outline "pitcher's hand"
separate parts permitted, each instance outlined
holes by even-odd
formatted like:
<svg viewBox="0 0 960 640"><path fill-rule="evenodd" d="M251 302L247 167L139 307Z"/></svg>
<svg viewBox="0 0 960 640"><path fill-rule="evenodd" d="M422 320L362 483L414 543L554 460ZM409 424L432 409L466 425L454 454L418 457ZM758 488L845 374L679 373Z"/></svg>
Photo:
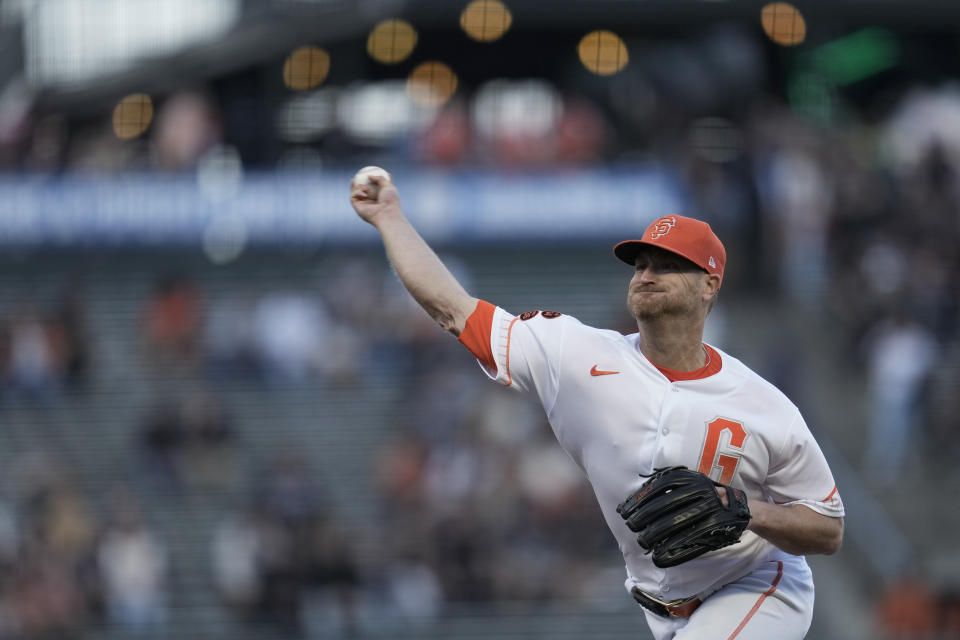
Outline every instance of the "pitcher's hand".
<svg viewBox="0 0 960 640"><path fill-rule="evenodd" d="M360 218L376 227L381 220L390 217L403 215L398 192L392 181L381 176L369 176L369 180L374 183L375 188L351 180L351 191L350 200L353 207Z"/></svg>

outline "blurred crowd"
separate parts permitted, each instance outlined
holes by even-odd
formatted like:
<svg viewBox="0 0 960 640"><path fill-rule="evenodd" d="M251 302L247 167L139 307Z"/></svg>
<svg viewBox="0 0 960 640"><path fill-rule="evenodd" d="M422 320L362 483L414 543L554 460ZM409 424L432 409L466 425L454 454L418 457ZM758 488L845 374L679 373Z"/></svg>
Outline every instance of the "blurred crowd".
<svg viewBox="0 0 960 640"><path fill-rule="evenodd" d="M877 627L882 640L947 640L960 637L960 595L955 584L939 585L933 583L919 571L914 570L906 573L883 591L877 602Z"/></svg>
<svg viewBox="0 0 960 640"><path fill-rule="evenodd" d="M960 218L957 213L960 202L960 148L953 143L952 123L960 114L960 89L951 85L909 91L885 121L837 130L814 126L781 110L773 110L752 122L752 175L756 190L761 230L758 247L761 272L775 279L775 291L800 310L812 310L825 318L829 333L822 338L848 355L849 373L861 376L866 385L867 429L862 472L876 486L895 485L907 465L917 468L925 460L949 461L960 453L960 442L954 428L958 378L953 361L960 334L960 318L955 293L960 287Z"/></svg>
<svg viewBox="0 0 960 640"><path fill-rule="evenodd" d="M271 290L258 297L208 300L196 283L180 279L174 287L168 281L153 290L145 323L150 366L189 366L214 384L253 380L267 391L300 386L320 379L331 385L348 387L373 380L392 380L398 387L397 423L390 426L393 436L369 463L378 493L374 503L378 522L363 563L352 563L342 525L316 509L321 488L311 484L304 460L284 461L272 481L255 481L260 498L226 519L217 529L213 551L218 585L227 604L244 619L278 621L303 628L317 604L307 596L317 583L334 585L337 620L348 629L366 606L414 624L432 619L449 603L477 602L535 606L558 600L589 600L593 574L606 568L596 560L609 548L591 496L576 467L555 444L544 419L533 406L494 389L481 394L482 374L471 359L415 306L384 266L358 259L340 262L319 292ZM183 483L181 468L196 475L197 463L183 464L182 449L192 439L201 449L224 446L233 430L221 409L211 410L208 395L183 405L159 406L148 415L143 441L162 476ZM177 339L158 340L160 333Z"/></svg>
<svg viewBox="0 0 960 640"><path fill-rule="evenodd" d="M255 476L251 493L240 508L228 512L217 524L210 538L210 569L219 598L238 621L283 631L293 638L303 634L315 636L321 628L350 636L359 629L357 605L362 587L360 565L356 556L356 532L349 531L325 499L325 488L313 472L308 455L288 454L272 459L264 470Z"/></svg>
<svg viewBox="0 0 960 640"><path fill-rule="evenodd" d="M469 383L478 373L471 361L468 368L451 365L425 373L411 388L409 421L398 428L393 440L380 452L375 464L382 503L380 511L392 538L390 553L403 564L391 568L396 594L407 592L401 604L411 608L414 593L402 587L413 579L421 584L428 575L434 584L429 591L442 598L430 606L435 609L444 600L459 602L494 602L520 609L554 601L587 603L611 550L592 494L584 483L580 471L554 441L545 420L536 407L496 389L485 391ZM427 598L413 610L426 609Z"/></svg>
<svg viewBox="0 0 960 640"><path fill-rule="evenodd" d="M159 629L165 621L166 568L169 551L148 524L134 490L128 484L115 484L99 504L84 490L74 469L65 468L55 457L47 454L22 455L13 467L5 470L11 491L0 504L0 638L81 638L99 620L131 632Z"/></svg>
<svg viewBox="0 0 960 640"><path fill-rule="evenodd" d="M110 340L129 348L136 384L155 389L140 408L121 452L101 451L85 465L65 465L55 437L43 444L51 453L19 455L9 485L15 489L0 506L0 540L8 579L0 585L0 637L80 637L94 624L121 631L161 633L173 614L170 592L190 579L176 557L199 552L181 546L180 523L168 519L199 495L223 515L205 532L207 567L191 562L187 571L204 576L233 620L295 635L334 628L345 634L392 619L422 625L456 602L532 608L560 600L589 600L597 573L607 570L609 546L592 497L574 464L557 446L542 415L530 404L482 384L482 374L470 357L413 305L385 266L358 259L341 261L319 289L272 286L253 296L241 286L212 291L201 279L182 274L160 276L143 292L138 323L121 335L97 334L102 324L92 320L110 302L93 296L71 298L75 311L66 334L84 334L84 353ZM377 523L360 534L338 516L310 453L311 440L293 443L294 453L257 452L244 443L244 429L271 429L272 425L249 425L219 390L238 386L263 397L318 384L353 389L372 381L397 385L392 435L369 461ZM67 367L46 369L44 394L23 386L12 367L0 413L20 420L45 407L110 405L103 388L117 385L102 369L125 364L106 358L93 361L73 383ZM100 498L91 488L116 481L117 485Z"/></svg>

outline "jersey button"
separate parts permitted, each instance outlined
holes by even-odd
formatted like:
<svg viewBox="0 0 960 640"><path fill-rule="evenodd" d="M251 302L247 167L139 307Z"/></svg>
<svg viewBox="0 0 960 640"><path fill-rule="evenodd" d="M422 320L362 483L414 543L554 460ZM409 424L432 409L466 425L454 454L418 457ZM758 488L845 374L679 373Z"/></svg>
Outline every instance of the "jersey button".
<svg viewBox="0 0 960 640"><path fill-rule="evenodd" d="M661 590L664 593L668 593L670 590L670 586L668 585L662 585Z"/></svg>
<svg viewBox="0 0 960 640"><path fill-rule="evenodd" d="M679 392L679 388L676 384L672 384L674 385L671 385L671 391L674 392Z"/></svg>
<svg viewBox="0 0 960 640"><path fill-rule="evenodd" d="M662 434L665 435L669 434L670 430L668 427L663 427L662 430Z"/></svg>

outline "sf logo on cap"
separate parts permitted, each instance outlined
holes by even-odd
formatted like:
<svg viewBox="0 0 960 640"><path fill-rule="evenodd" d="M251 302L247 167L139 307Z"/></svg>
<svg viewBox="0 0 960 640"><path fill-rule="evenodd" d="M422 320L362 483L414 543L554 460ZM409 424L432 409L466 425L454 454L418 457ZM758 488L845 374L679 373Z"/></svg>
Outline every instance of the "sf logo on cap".
<svg viewBox="0 0 960 640"><path fill-rule="evenodd" d="M650 235L650 239L656 239L665 235L671 231L676 225L676 218L673 216L665 216L657 221L653 226Z"/></svg>

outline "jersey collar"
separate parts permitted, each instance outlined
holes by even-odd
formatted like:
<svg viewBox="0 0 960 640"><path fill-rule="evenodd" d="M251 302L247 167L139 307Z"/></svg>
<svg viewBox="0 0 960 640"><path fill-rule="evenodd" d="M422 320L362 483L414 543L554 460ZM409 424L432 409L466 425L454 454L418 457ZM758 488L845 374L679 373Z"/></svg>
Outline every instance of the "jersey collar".
<svg viewBox="0 0 960 640"><path fill-rule="evenodd" d="M722 360L720 354L714 349L708 345L704 344L707 355L707 363L702 367L692 371L683 372L674 370L659 366L652 362L650 363L656 368L671 382L698 380L712 376L721 370L722 366Z"/></svg>

